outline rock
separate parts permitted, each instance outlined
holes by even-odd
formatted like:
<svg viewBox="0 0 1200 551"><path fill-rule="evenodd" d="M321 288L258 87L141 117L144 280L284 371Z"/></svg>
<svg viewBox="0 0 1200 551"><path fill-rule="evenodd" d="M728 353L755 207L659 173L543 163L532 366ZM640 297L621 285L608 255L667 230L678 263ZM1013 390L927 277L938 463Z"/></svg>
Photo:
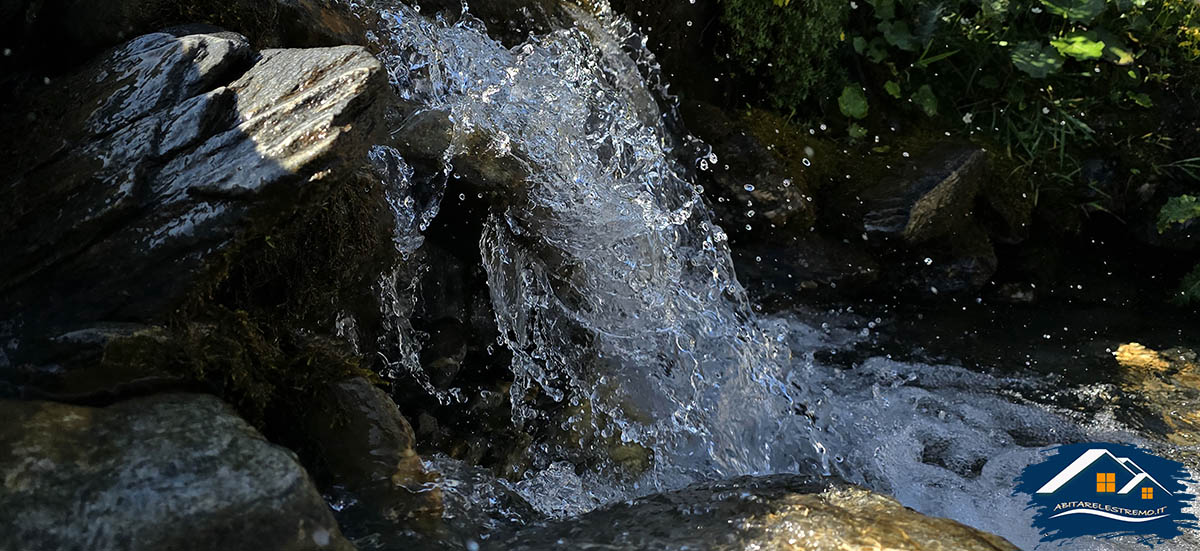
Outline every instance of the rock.
<svg viewBox="0 0 1200 551"><path fill-rule="evenodd" d="M0 144L0 159L13 168L0 177L0 256L7 260L0 269L0 313L17 345L5 351L11 365L52 363L45 340L109 322L161 325L190 297L207 292L229 268L240 246L254 236L267 240L306 207L321 204L328 192L356 184L353 167L365 165L366 149L373 138L387 86L380 64L362 48L352 46L303 50L266 50L256 57L243 37L228 33L183 35L152 33L133 40L41 90L30 89L3 122L8 129L40 124L40 132Z"/></svg>
<svg viewBox="0 0 1200 551"><path fill-rule="evenodd" d="M686 122L693 131L711 147L716 160L705 162L698 176L720 225L731 234L751 234L754 240L785 241L791 237L808 232L816 221L817 211L813 199L819 172L811 166L820 151L824 152L827 147L814 138L802 134L773 115L757 110L735 119L727 116L716 106L695 102L685 102L682 109Z"/></svg>
<svg viewBox="0 0 1200 551"><path fill-rule="evenodd" d="M750 239L733 243L733 258L739 279L753 282L756 299L766 306L792 306L798 301L841 298L866 291L879 279L881 271L879 263L864 246L840 242L815 233L795 239L792 243L777 244Z"/></svg>
<svg viewBox="0 0 1200 551"><path fill-rule="evenodd" d="M1180 347L1157 351L1135 342L1121 344L1112 354L1120 367L1120 386L1134 407L1129 407L1123 399L1116 406L1126 410L1129 417L1146 432L1161 435L1167 442L1193 451L1200 441L1200 356L1193 349ZM1200 460L1200 454L1189 451L1186 455L1194 460Z"/></svg>
<svg viewBox="0 0 1200 551"><path fill-rule="evenodd" d="M80 63L107 48L116 46L132 38L174 25L204 23L235 31L247 37L256 48L298 47L305 48L355 44L364 45L367 26L348 4L331 0L202 0L183 3L167 0L115 0L103 2L80 0L64 0L53 2L26 0L21 8L4 6L5 11L19 12L21 16L6 20L5 29L15 45L13 55L3 60L20 68L46 72Z"/></svg>
<svg viewBox="0 0 1200 551"><path fill-rule="evenodd" d="M888 283L889 290L898 287L918 294L971 292L988 283L999 263L992 243L991 228L1003 226L1004 241L1010 242L1028 227L1028 211L1023 215L1010 210L1004 216L993 212L985 196L993 197L998 205L1006 197L1003 193L989 191L994 188L988 168L989 158L986 152L968 144L949 142L912 147L912 155L901 159L868 157L868 168L857 173L857 181L845 187L833 187L831 195L821 197L831 209L845 214L842 221L830 221L850 238L861 237L883 267L881 281ZM871 166L882 165L888 169L877 178L870 174Z"/></svg>
<svg viewBox="0 0 1200 551"><path fill-rule="evenodd" d="M308 417L309 434L319 448L319 455L335 482L342 485L389 519L428 525L439 521L442 513L441 490L431 484L437 480L436 473L427 473L414 449L415 438L412 428L400 413L396 404L381 390L362 377L336 382L319 395Z"/></svg>
<svg viewBox="0 0 1200 551"><path fill-rule="evenodd" d="M904 507L891 498L848 485L829 485L817 479L792 475L778 475L758 478L745 477L717 483L696 485L683 490L654 495L601 509L572 520L540 524L522 531L495 547L513 550L598 548L702 550L743 549L866 550L871 549L985 551L1014 550L1018 549L1001 538L946 519L928 517Z"/></svg>
<svg viewBox="0 0 1200 551"><path fill-rule="evenodd" d="M291 453L266 441L219 400L205 395L173 394L122 402L105 408L80 407L48 402L0 401L0 415L6 420L0 427L0 524L5 534L5 549L118 550L293 550L351 550L321 496Z"/></svg>
<svg viewBox="0 0 1200 551"><path fill-rule="evenodd" d="M986 168L986 154L981 150L971 147L952 144L934 146L930 152L919 156L897 177L886 179L861 193L866 211L862 218L865 232L883 237L897 236L912 244L918 244L945 236L973 221L972 216L982 174Z"/></svg>

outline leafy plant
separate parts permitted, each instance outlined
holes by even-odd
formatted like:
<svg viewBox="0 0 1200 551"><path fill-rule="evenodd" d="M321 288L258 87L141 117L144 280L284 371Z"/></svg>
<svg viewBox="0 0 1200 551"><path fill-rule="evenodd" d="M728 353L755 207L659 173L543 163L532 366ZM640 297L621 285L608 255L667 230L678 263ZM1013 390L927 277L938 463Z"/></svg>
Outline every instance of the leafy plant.
<svg viewBox="0 0 1200 551"><path fill-rule="evenodd" d="M836 54L849 12L848 3L842 0L724 0L722 4L722 20L729 31L731 53L750 74L764 78L776 108L786 111L810 98L815 91L835 91L839 79L830 77L841 72Z"/></svg>
<svg viewBox="0 0 1200 551"><path fill-rule="evenodd" d="M1160 233L1164 233L1172 224L1183 224L1193 219L1200 218L1200 200L1190 195L1173 196L1160 210L1157 221L1157 228Z"/></svg>
<svg viewBox="0 0 1200 551"><path fill-rule="evenodd" d="M853 119L865 119L868 113L868 104L867 99L861 87L855 84L851 84L844 87L841 94L838 99L839 108L842 114Z"/></svg>
<svg viewBox="0 0 1200 551"><path fill-rule="evenodd" d="M1200 219L1200 201L1197 197L1186 194L1170 198L1158 213L1157 226L1159 233L1163 233L1172 225L1186 223L1194 219ZM1185 276L1180 284L1178 292L1174 300L1178 303L1183 304L1200 303L1200 264L1197 264L1190 273Z"/></svg>

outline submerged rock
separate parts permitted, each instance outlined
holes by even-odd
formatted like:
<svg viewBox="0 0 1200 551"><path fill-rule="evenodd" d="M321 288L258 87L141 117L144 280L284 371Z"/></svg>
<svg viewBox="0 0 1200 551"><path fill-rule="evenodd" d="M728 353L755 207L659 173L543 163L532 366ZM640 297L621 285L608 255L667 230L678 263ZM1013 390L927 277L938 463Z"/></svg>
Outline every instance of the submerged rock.
<svg viewBox="0 0 1200 551"><path fill-rule="evenodd" d="M81 407L47 402L0 401L0 481L0 525L5 535L4 549L115 550L319 550L350 550L329 509L291 452L268 442L217 398L202 395L175 394L128 401L104 408Z"/></svg>
<svg viewBox="0 0 1200 551"><path fill-rule="evenodd" d="M1194 350L1180 347L1157 351L1135 342L1120 345L1112 354L1122 369L1120 381L1125 396L1147 412L1134 411L1131 417L1149 432L1159 434L1172 444L1193 449L1200 443L1200 356ZM1195 458L1200 455L1192 451L1185 451L1183 455Z"/></svg>
<svg viewBox="0 0 1200 551"><path fill-rule="evenodd" d="M746 477L718 483L696 485L683 490L649 496L589 513L576 519L540 525L524 530L496 547L512 550L576 549L595 548L699 550L752 549L820 551L885 549L894 550L1000 551L1017 549L1002 538L963 525L947 519L928 517L900 505L896 500L853 486L830 486L820 480L791 474L758 478Z"/></svg>

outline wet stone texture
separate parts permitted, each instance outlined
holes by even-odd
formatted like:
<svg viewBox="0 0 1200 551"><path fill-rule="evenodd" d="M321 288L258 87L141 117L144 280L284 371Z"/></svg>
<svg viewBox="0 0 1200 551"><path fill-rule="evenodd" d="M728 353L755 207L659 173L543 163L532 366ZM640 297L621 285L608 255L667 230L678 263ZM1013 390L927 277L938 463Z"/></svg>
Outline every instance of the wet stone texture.
<svg viewBox="0 0 1200 551"><path fill-rule="evenodd" d="M344 538L325 503L291 452L268 442L218 399L205 395L167 394L97 409L45 402L0 401L0 495L0 529L5 534L0 549L52 549L64 551L137 550L353 550Z"/></svg>
<svg viewBox="0 0 1200 551"><path fill-rule="evenodd" d="M248 234L269 232L338 181L331 169L352 160L361 165L376 120L377 99L387 87L379 63L360 46L252 52L244 38L232 33L178 35L157 32L134 39L69 76L47 84L44 90L29 88L3 122L13 127L38 126L40 131L0 141L0 161L10 168L0 179L0 256L7 260L0 269L0 332L7 336L0 360L0 373L13 366L62 363L62 347L82 330L103 337L114 324L162 324Z"/></svg>
<svg viewBox="0 0 1200 551"><path fill-rule="evenodd" d="M650 496L588 513L580 518L528 528L494 548L515 550L570 549L610 549L737 550L746 549L830 551L887 549L901 551L1005 551L1018 549L1001 538L946 519L927 517L902 506L894 499L851 486L829 486L816 479L791 475L779 475L759 478L746 477L718 483L696 485L683 490Z"/></svg>
<svg viewBox="0 0 1200 551"><path fill-rule="evenodd" d="M320 448L320 456L338 484L358 495L364 506L389 520L420 527L428 527L437 523L442 513L441 492L435 485L437 475L426 471L419 456L414 452L415 438L412 428L386 393L361 377L335 383L319 395L308 415L309 432Z"/></svg>

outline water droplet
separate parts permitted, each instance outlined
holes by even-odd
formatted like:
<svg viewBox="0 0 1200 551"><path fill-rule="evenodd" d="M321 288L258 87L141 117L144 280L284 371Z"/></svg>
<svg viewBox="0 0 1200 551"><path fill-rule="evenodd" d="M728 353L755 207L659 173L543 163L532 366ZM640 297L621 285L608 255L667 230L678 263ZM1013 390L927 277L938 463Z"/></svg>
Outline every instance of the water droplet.
<svg viewBox="0 0 1200 551"><path fill-rule="evenodd" d="M751 192L755 190L755 186L751 184L746 184L745 183L744 188L747 192Z"/></svg>

